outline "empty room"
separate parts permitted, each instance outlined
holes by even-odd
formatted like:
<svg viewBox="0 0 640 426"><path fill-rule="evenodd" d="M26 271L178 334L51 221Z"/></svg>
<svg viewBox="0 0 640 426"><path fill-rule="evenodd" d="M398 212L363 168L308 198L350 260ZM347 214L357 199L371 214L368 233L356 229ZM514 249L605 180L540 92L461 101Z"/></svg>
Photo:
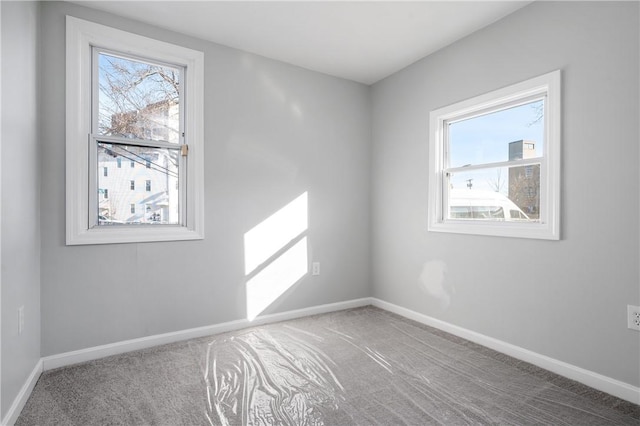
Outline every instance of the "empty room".
<svg viewBox="0 0 640 426"><path fill-rule="evenodd" d="M639 425L640 416L640 3L636 1L315 1L1 1L1 57L0 238L0 420L3 425L534 425Z"/></svg>

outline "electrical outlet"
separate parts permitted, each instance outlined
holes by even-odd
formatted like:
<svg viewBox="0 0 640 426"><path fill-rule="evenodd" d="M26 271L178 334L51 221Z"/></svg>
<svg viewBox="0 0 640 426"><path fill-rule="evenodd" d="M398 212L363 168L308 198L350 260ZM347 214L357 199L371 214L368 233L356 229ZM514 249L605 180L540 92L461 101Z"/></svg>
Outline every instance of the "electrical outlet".
<svg viewBox="0 0 640 426"><path fill-rule="evenodd" d="M313 262L312 265L312 275L314 275L315 276L320 275L320 263L318 262Z"/></svg>
<svg viewBox="0 0 640 426"><path fill-rule="evenodd" d="M635 330L640 331L640 307L636 306L628 305L627 309L628 311L628 328Z"/></svg>
<svg viewBox="0 0 640 426"><path fill-rule="evenodd" d="M19 335L22 334L24 327L24 306L20 306L18 309L18 333Z"/></svg>

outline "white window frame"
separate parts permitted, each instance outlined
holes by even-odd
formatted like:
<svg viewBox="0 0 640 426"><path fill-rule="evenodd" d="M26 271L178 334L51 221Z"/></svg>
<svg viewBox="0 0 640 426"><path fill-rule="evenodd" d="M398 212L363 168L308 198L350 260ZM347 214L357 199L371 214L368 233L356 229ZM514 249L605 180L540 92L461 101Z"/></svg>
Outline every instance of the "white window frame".
<svg viewBox="0 0 640 426"><path fill-rule="evenodd" d="M524 238L559 240L560 236L561 114L561 71L557 70L547 74L432 111L430 115L428 219L428 231ZM447 181L444 170L448 168L448 159L447 122L483 115L506 107L522 104L525 100L544 96L544 152L540 162L540 218L538 222L502 221L476 221L449 219L446 214L448 190L445 186Z"/></svg>
<svg viewBox="0 0 640 426"><path fill-rule="evenodd" d="M204 128L203 124L204 56L202 52L141 36L70 16L66 16L66 245L150 242L159 241L194 240L204 239ZM185 142L188 146L188 156L185 179L180 188L185 194L185 211L181 225L152 225L93 226L90 222L91 195L90 172L92 168L89 163L92 126L92 47L97 47L178 66L185 67L184 85L184 124Z"/></svg>

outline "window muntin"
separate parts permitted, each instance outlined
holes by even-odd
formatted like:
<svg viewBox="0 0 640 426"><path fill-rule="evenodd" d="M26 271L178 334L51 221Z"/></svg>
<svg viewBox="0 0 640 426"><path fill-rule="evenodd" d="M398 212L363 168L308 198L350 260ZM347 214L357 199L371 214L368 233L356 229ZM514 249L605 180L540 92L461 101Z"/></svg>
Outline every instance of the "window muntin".
<svg viewBox="0 0 640 426"><path fill-rule="evenodd" d="M559 173L560 73L558 71L431 112L429 211L429 230L433 231L553 239L559 239Z"/></svg>
<svg viewBox="0 0 640 426"><path fill-rule="evenodd" d="M67 16L66 49L67 54L66 79L66 243L71 245L203 239L204 221L203 103L204 56L201 52ZM99 142L117 145L143 147L147 149L174 149L180 152L179 179L175 180L175 187L179 194L179 203L175 206L181 221L172 226L158 213L153 217L154 223L164 223L166 226L144 226L145 222L131 226L115 219L108 219L99 214L99 206L106 201L98 183L101 173L97 159ZM160 126L136 126L144 132L111 132L107 136L99 132L98 103L98 52L114 58L145 63L166 68L183 70L180 79L180 127L177 143L166 136L167 132ZM117 159L115 168L109 171L109 180L123 172L122 159ZM140 185L145 179L132 175L141 168L130 162L131 167L125 168ZM146 212L145 204L135 203L137 212ZM151 163L154 157L150 155L143 164ZM102 222L117 226L103 227ZM138 139L140 134L150 139ZM149 164L148 173L154 167ZM155 193L156 187L152 182L152 188Z"/></svg>

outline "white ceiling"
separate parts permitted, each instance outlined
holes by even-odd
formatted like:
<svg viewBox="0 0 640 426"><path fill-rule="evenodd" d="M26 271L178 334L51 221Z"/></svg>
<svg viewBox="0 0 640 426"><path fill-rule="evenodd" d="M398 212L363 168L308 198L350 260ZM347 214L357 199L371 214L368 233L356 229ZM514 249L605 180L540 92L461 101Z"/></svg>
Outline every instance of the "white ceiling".
<svg viewBox="0 0 640 426"><path fill-rule="evenodd" d="M410 2L388 1L215 1L72 1L79 4L239 49L279 60L312 70L368 84L374 83L445 46L478 30L527 5L531 1L416 1Z"/></svg>

